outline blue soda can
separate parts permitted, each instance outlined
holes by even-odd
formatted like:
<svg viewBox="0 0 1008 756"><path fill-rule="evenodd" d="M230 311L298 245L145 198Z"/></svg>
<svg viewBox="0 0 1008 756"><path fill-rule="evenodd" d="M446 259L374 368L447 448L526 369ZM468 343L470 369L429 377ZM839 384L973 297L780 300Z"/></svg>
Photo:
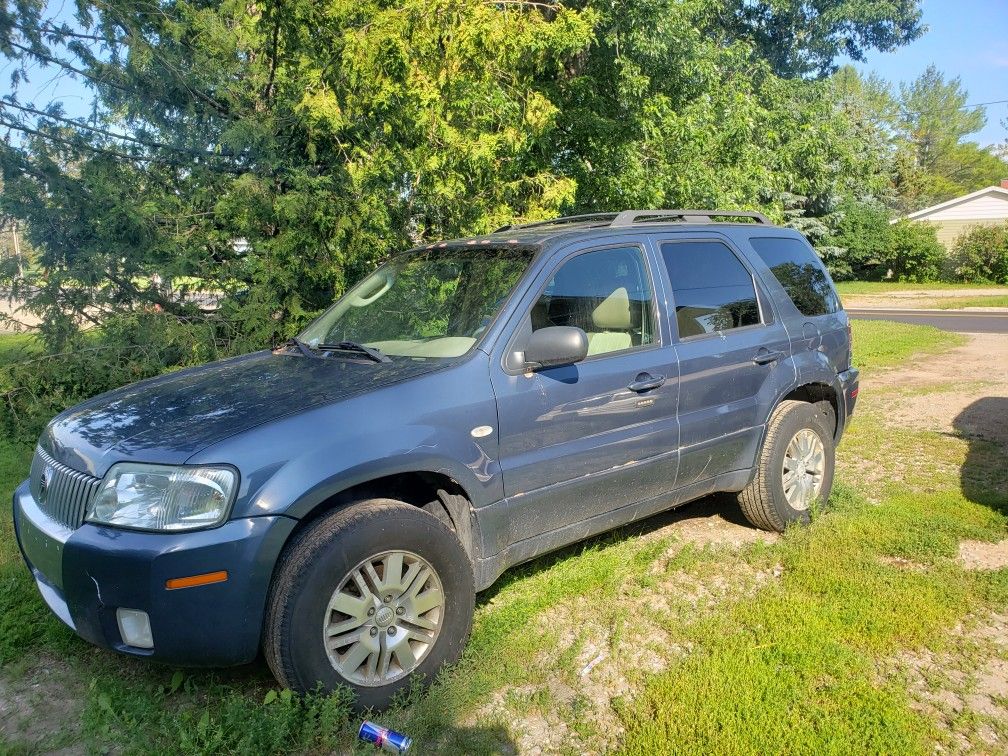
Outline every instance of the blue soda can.
<svg viewBox="0 0 1008 756"><path fill-rule="evenodd" d="M363 741L371 743L388 752L396 754L405 754L411 746L411 738L405 735L381 726L369 721L364 721L361 725L357 736Z"/></svg>

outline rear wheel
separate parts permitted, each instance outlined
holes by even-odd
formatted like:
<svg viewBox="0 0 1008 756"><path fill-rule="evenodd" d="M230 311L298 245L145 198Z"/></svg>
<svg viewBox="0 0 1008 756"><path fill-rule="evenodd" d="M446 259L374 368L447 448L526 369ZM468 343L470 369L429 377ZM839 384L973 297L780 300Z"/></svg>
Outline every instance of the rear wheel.
<svg viewBox="0 0 1008 756"><path fill-rule="evenodd" d="M360 708L383 707L417 675L429 682L441 667L458 659L470 629L474 598L473 575L468 558L454 533L433 516L413 506L391 500L369 500L324 516L289 545L276 572L267 609L263 649L268 663L281 685L300 691L313 690L319 683L325 691L344 684L355 691Z"/></svg>
<svg viewBox="0 0 1008 756"><path fill-rule="evenodd" d="M828 499L833 480L835 455L831 423L832 408L827 401L815 404L789 400L781 403L772 414L753 480L737 497L745 516L754 526L781 533L789 523L809 523L811 510Z"/></svg>

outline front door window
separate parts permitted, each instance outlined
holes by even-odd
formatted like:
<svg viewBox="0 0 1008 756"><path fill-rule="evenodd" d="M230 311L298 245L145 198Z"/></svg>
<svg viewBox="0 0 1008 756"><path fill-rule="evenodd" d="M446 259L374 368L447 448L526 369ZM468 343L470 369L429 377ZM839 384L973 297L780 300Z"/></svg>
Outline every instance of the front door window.
<svg viewBox="0 0 1008 756"><path fill-rule="evenodd" d="M532 331L551 326L573 326L583 329L588 336L589 356L625 351L655 343L652 285L641 249L635 246L594 250L579 255L563 263L550 280L530 312Z"/></svg>

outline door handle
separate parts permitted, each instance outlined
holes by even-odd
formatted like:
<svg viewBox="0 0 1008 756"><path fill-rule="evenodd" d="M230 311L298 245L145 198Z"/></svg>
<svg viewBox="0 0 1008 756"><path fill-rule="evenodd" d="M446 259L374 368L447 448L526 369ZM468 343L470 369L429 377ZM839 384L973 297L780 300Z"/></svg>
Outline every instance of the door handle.
<svg viewBox="0 0 1008 756"><path fill-rule="evenodd" d="M780 360L784 355L784 353L779 351L772 351L762 350L754 356L752 361L756 364L761 365L769 364Z"/></svg>
<svg viewBox="0 0 1008 756"><path fill-rule="evenodd" d="M652 376L647 373L640 373L636 379L627 386L628 390L639 393L660 387L665 381L665 376Z"/></svg>

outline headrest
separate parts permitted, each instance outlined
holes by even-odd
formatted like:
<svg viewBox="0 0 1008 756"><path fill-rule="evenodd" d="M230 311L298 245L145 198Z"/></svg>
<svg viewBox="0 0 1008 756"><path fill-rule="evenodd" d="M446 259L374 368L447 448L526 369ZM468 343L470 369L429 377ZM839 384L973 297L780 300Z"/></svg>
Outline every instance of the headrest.
<svg viewBox="0 0 1008 756"><path fill-rule="evenodd" d="M630 303L627 288L621 287L615 290L598 305L592 312L592 319L595 327L601 330L630 330L631 324Z"/></svg>

